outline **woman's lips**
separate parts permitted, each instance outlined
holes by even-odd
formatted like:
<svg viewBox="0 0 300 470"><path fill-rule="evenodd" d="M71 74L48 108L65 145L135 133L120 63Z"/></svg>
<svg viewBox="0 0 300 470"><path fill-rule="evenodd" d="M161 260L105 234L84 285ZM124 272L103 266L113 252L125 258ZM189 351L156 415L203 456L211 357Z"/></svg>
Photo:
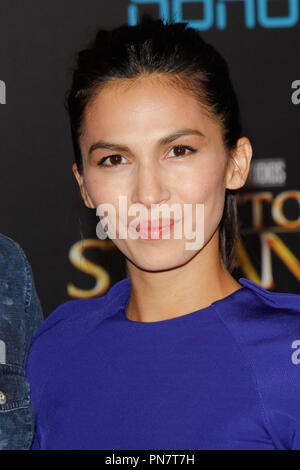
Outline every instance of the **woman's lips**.
<svg viewBox="0 0 300 470"><path fill-rule="evenodd" d="M160 229L174 224L174 219L162 219L160 220L153 220L155 221L147 220L141 220L141 222L137 225L136 229L138 232L138 229L145 230L151 230L151 228L156 229Z"/></svg>
<svg viewBox="0 0 300 470"><path fill-rule="evenodd" d="M158 220L154 221L148 220L150 221L142 220L136 227L136 232L140 233L141 238L156 240L161 239L164 233L169 233L171 229L178 220L174 221L174 219L163 219L160 221ZM150 238L152 234L153 238Z"/></svg>

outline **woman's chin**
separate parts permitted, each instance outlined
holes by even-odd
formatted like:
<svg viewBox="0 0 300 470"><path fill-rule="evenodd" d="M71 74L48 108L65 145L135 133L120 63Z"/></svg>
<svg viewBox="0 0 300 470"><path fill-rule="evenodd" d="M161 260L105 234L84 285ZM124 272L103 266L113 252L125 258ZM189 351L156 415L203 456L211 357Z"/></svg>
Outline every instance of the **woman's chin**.
<svg viewBox="0 0 300 470"><path fill-rule="evenodd" d="M161 252L157 251L148 255L144 252L137 256L137 253L135 253L135 257L127 257L130 261L132 263L141 270L154 272L159 271L165 271L175 269L185 264L192 258L194 253L190 251L188 257L185 252L179 253L177 250L177 253L169 251Z"/></svg>

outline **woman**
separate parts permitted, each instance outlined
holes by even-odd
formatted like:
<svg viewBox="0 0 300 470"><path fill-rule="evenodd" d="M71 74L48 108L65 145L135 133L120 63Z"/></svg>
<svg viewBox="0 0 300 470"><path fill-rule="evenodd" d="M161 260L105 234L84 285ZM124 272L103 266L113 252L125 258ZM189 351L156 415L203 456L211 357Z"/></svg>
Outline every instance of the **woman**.
<svg viewBox="0 0 300 470"><path fill-rule="evenodd" d="M30 448L34 433L34 412L30 396L29 384L25 376L25 364L30 344L35 331L42 324L43 316L39 299L36 291L31 267L20 245L7 236L0 234L0 450L26 450Z"/></svg>
<svg viewBox="0 0 300 470"><path fill-rule="evenodd" d="M237 100L231 84L226 63L215 49L204 42L199 33L183 23L167 24L145 15L140 25L132 27L124 25L111 31L100 31L90 47L80 52L67 101L75 154L74 172L87 208L98 208L107 203L115 210L119 223L115 225L110 215L107 231L116 229L115 246L125 255L128 275L100 298L68 301L53 312L39 330L31 347L27 371L37 416L37 429L32 449L300 449L299 369L292 360L294 341L300 338L300 295L270 292L245 278L235 280L231 274L236 258L237 225L235 191L244 185L249 171L252 149L249 140L241 135ZM165 230L161 218L151 216L152 205L170 207L174 204L182 208L180 217L191 224L190 230L203 233L203 241L188 249L189 231L178 238L174 237L178 214ZM135 231L141 238L120 237L121 229L128 228L134 214L128 210L136 204L145 210ZM129 207L124 214L119 205L120 197L125 197ZM204 207L204 216L199 223L195 207ZM169 233L169 238L162 238L162 232ZM152 233L146 223L151 220Z"/></svg>

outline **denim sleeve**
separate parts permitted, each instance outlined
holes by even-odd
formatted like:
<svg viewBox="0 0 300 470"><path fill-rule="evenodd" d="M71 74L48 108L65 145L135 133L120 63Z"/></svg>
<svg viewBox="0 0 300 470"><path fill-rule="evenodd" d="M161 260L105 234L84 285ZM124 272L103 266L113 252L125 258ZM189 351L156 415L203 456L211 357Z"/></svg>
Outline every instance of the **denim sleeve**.
<svg viewBox="0 0 300 470"><path fill-rule="evenodd" d="M31 267L21 247L10 238L0 235L0 449L5 450L29 449L33 440L34 426L34 411L30 395L30 387L25 375L25 368L27 356L33 335L43 320L42 308L36 290Z"/></svg>

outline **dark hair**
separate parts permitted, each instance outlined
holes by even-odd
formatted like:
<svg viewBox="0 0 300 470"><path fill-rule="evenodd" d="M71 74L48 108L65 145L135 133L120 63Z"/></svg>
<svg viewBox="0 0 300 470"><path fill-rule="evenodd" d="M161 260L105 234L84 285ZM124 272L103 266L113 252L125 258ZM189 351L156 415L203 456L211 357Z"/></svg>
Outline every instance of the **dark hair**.
<svg viewBox="0 0 300 470"><path fill-rule="evenodd" d="M205 42L198 31L190 27L185 22L175 23L165 23L144 13L140 24L134 26L122 25L110 31L100 29L87 48L78 53L71 86L66 95L65 106L69 114L75 158L79 171L82 172L82 160L79 139L82 130L83 114L87 105L106 82L119 79L135 79L146 74L159 73L168 77L173 84L179 86L192 93L206 109L212 117L218 119L221 125L225 148L229 151L234 148L241 133L238 102L230 78L227 63L212 45ZM237 218L237 205L235 191L226 188L226 192L223 213L219 228L219 242L220 254L226 267L230 272L235 267L237 254L238 223Z"/></svg>

